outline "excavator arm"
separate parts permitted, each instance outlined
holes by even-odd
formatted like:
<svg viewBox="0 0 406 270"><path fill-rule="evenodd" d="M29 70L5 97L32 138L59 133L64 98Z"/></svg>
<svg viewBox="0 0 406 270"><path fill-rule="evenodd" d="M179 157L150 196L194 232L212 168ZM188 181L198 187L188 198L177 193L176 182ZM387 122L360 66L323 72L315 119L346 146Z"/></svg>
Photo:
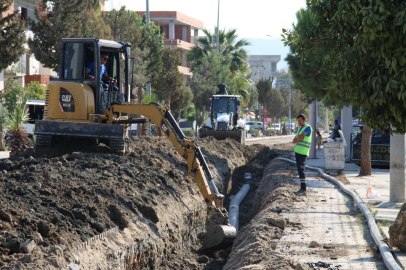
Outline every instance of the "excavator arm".
<svg viewBox="0 0 406 270"><path fill-rule="evenodd" d="M224 196L218 192L215 182L201 151L200 147L194 141L187 139L178 125L170 112L169 107L162 107L158 104L150 103L148 104L118 104L112 105L105 111L104 116L99 117L99 122L110 124L119 124L122 118L122 113L142 115L157 126L161 128L175 147L178 153L186 160L188 167L188 173L193 176L207 205L208 222L205 236L202 240L202 249L225 247L231 245L236 236L238 230L233 226L229 224L228 214L223 205Z"/></svg>
<svg viewBox="0 0 406 270"><path fill-rule="evenodd" d="M207 205L215 207L220 209L223 208L223 195L219 193L215 184L214 179L203 156L200 148L195 142L188 139L186 137L174 119L168 107L164 108L157 104L151 103L147 104L116 104L108 107L103 116L99 118L99 122L107 122L107 124L111 124L120 123L123 113L143 115L145 117L152 123L161 128L175 147L178 153L186 160L188 167L188 173L193 176Z"/></svg>

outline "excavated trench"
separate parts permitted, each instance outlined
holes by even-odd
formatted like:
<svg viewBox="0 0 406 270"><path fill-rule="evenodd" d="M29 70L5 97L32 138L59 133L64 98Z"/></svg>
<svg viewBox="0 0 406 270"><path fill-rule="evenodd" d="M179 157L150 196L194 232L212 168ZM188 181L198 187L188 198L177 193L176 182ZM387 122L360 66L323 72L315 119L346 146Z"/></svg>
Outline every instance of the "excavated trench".
<svg viewBox="0 0 406 270"><path fill-rule="evenodd" d="M187 175L187 165L166 138L148 137L131 139L129 155L121 156L109 154L107 146L99 146L93 149L80 142L73 142L58 148L35 150L29 149L13 159L0 161L0 189L4 192L0 199L0 267L7 269L59 269L63 268L84 269L222 269L232 248L200 251L200 242L206 230L206 206L193 178ZM225 203L228 208L229 196L235 194L246 181L243 176L246 171L252 174L250 191L240 206L240 229L247 225L253 216L253 205L255 193L264 168L269 161L278 156L285 156L288 151L274 150L259 145L243 146L231 140L216 141L211 138L197 140L215 178L219 191L226 195Z"/></svg>

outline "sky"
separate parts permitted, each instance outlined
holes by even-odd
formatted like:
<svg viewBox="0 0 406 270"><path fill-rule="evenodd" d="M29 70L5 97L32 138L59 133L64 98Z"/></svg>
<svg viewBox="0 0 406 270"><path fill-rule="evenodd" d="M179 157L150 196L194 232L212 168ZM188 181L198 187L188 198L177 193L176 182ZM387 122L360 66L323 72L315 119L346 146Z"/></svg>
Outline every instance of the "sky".
<svg viewBox="0 0 406 270"><path fill-rule="evenodd" d="M252 45L246 48L250 54L258 54L281 55L281 59L284 59L289 51L280 40L282 28L292 29L292 24L296 22L296 13L300 8L304 8L306 4L306 0L253 0L249 1L235 0L220 0L220 19L219 21L220 29L237 29L237 33L239 37L248 39ZM213 32L217 24L218 0L149 0L149 7L150 11L178 11L203 22L204 28L211 30ZM146 0L109 0L121 5L125 5L127 9L138 11L146 11ZM282 60L278 65L278 69L287 68L287 63ZM108 1L105 6L109 6ZM199 31L199 35L203 34Z"/></svg>

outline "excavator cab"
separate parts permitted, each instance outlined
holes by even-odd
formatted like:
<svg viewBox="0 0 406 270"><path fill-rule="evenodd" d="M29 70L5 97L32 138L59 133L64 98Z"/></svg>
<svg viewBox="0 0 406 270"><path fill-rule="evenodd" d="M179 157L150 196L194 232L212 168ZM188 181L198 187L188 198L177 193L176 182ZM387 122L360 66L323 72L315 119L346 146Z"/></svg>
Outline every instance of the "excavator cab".
<svg viewBox="0 0 406 270"><path fill-rule="evenodd" d="M61 43L62 49L59 81L76 83L86 85L92 89L94 96L94 109L96 114L102 114L112 102L129 102L129 78L130 50L131 46L129 43L104 40L92 38L62 38ZM116 80L116 84L107 81L103 81L101 72L104 68L108 75ZM62 106L68 110L73 107L66 103L62 99ZM70 93L67 89L60 95L69 96ZM92 79L85 75L91 70L92 72ZM101 68L102 63L105 66ZM105 59L104 62L101 56Z"/></svg>

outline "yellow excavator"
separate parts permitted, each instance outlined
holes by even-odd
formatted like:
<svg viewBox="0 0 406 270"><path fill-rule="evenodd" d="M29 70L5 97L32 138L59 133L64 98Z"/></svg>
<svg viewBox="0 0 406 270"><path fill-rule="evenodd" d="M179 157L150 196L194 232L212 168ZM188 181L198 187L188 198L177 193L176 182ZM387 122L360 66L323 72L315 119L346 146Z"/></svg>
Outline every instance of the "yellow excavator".
<svg viewBox="0 0 406 270"><path fill-rule="evenodd" d="M60 68L59 79L50 81L47 85L43 120L37 120L35 124L36 144L37 148L53 147L62 141L66 143L74 139L90 139L97 143L104 143L109 146L111 152L122 154L126 152L126 140L127 128L134 123L144 123L148 121L161 128L188 165L188 173L193 176L207 205L208 223L206 236L203 240L203 249L214 248L230 245L235 238L237 231L235 227L229 224L228 214L223 205L224 196L218 191L211 173L198 144L186 137L176 122L170 111L169 107L162 107L156 103L142 104L130 103L130 44L123 42L116 42L92 38L65 38L61 40L62 52L60 60ZM142 115L146 118L131 118L130 115ZM93 76L89 76L89 70L93 72ZM101 74L106 72L108 76Z"/></svg>

